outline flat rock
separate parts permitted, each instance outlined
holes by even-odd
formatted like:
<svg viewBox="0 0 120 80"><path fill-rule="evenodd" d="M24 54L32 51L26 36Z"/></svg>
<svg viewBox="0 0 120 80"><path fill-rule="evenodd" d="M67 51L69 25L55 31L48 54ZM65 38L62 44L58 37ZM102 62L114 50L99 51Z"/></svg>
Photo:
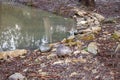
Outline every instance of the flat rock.
<svg viewBox="0 0 120 80"><path fill-rule="evenodd" d="M88 52L93 53L95 56L98 52L98 50L97 43L95 42L91 42L90 44L89 42L88 48Z"/></svg>
<svg viewBox="0 0 120 80"><path fill-rule="evenodd" d="M25 76L24 76L20 73L14 73L16 74L11 74L13 75L9 76L8 80L27 80Z"/></svg>

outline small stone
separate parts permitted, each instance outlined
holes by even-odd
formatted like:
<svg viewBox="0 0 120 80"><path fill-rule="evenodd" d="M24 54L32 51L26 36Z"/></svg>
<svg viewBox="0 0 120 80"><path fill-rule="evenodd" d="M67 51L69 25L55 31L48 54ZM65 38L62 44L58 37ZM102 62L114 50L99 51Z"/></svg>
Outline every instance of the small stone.
<svg viewBox="0 0 120 80"><path fill-rule="evenodd" d="M20 73L16 73L14 74L13 74L7 79L12 80L27 80L27 78Z"/></svg>
<svg viewBox="0 0 120 80"><path fill-rule="evenodd" d="M98 70L94 69L92 71L93 74L97 73L97 71Z"/></svg>
<svg viewBox="0 0 120 80"><path fill-rule="evenodd" d="M93 33L99 33L97 32L101 31L101 27L93 27L91 28Z"/></svg>
<svg viewBox="0 0 120 80"><path fill-rule="evenodd" d="M33 61L36 63L40 63L41 61L41 59L39 58L37 58Z"/></svg>
<svg viewBox="0 0 120 80"><path fill-rule="evenodd" d="M69 57L72 53L73 52L70 47L63 45L65 44L61 44L57 47L56 54L59 56L64 56L69 55Z"/></svg>
<svg viewBox="0 0 120 80"><path fill-rule="evenodd" d="M88 52L95 54L93 55L97 55L98 51L97 43L95 42L91 42L88 46L88 50L87 48Z"/></svg>
<svg viewBox="0 0 120 80"><path fill-rule="evenodd" d="M43 68L47 66L45 65L47 64L43 63L39 65Z"/></svg>
<svg viewBox="0 0 120 80"><path fill-rule="evenodd" d="M51 46L48 45L50 44L45 43L43 44L41 44L39 48L41 52L49 52L51 50Z"/></svg>

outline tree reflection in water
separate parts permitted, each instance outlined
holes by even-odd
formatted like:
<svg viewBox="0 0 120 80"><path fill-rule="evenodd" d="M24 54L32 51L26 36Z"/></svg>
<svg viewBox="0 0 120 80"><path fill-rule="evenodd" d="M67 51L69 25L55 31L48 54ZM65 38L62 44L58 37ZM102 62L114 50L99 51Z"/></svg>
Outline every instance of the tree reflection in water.
<svg viewBox="0 0 120 80"><path fill-rule="evenodd" d="M46 18L43 18L44 23L45 33L44 37L46 37L45 40L46 38L46 42L50 42L51 44L52 40L52 31L53 33L52 29L53 30L51 25L50 22L49 18L45 17Z"/></svg>
<svg viewBox="0 0 120 80"><path fill-rule="evenodd" d="M48 40L46 42L50 43L52 42L56 42L61 40L65 37L67 37L67 35L66 33L73 27L74 21L70 19L65 19L62 17L51 14L34 8L30 8L25 6L16 6L8 4L2 4L2 6L1 10L0 10L2 14L0 14L1 21L0 21L2 24L0 26L2 26L0 30L0 50L4 50L3 51L7 50L22 49L22 48L29 49L35 49L39 47L39 43L40 43L42 38L44 37L44 40Z"/></svg>

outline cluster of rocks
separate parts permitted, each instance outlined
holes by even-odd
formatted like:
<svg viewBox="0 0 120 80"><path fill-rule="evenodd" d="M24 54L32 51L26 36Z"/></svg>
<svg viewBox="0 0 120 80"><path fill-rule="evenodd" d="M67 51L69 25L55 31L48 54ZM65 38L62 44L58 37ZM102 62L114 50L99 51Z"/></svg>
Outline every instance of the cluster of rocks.
<svg viewBox="0 0 120 80"><path fill-rule="evenodd" d="M47 47L42 45L42 49L41 50L41 46L39 50L43 53L46 53L50 51L52 55L54 53L56 54L53 56L60 56L58 57L65 56L70 56L74 54L77 54L77 52L81 53L79 52L85 48L83 48L84 46L83 45L84 43L78 40L77 40L75 36L74 37L72 36L71 38L71 36L68 38L66 38L61 41L62 42L55 43L48 45L47 43ZM90 42L88 45L87 50L89 52L94 54L92 55L97 55L98 51L97 43L95 42Z"/></svg>
<svg viewBox="0 0 120 80"><path fill-rule="evenodd" d="M92 31L91 28L97 28L95 27L100 28L101 27L101 23L105 18L101 15L100 14L88 11L81 10L77 9L74 9L75 13L76 14L72 17L75 19L77 26L78 31L79 30L83 30L88 29Z"/></svg>

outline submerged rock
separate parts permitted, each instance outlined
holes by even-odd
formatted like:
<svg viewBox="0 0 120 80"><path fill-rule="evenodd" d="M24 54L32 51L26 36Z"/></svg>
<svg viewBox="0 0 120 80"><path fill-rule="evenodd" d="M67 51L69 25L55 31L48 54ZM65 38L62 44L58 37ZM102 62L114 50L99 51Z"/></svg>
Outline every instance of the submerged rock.
<svg viewBox="0 0 120 80"><path fill-rule="evenodd" d="M16 74L11 74L13 75L9 76L8 80L27 80L27 78L21 74L19 73L14 73Z"/></svg>
<svg viewBox="0 0 120 80"><path fill-rule="evenodd" d="M56 53L58 56L62 56L69 55L69 57L72 53L73 52L70 47L63 45L65 44L60 44L57 48Z"/></svg>
<svg viewBox="0 0 120 80"><path fill-rule="evenodd" d="M95 54L93 55L97 55L98 51L97 43L95 42L91 42L88 46L88 50L87 48L88 52Z"/></svg>

